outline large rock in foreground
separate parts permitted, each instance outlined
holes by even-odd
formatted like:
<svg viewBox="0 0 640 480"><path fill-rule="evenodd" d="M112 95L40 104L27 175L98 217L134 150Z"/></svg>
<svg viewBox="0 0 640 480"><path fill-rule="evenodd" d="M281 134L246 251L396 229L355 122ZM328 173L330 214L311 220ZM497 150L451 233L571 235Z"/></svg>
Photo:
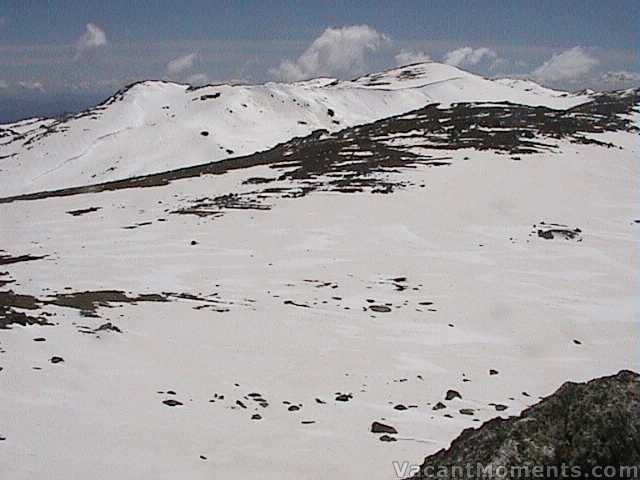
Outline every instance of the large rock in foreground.
<svg viewBox="0 0 640 480"><path fill-rule="evenodd" d="M425 459L419 475L413 478L436 478L445 479L458 478L564 478L579 478L594 477L597 472L615 474L612 478L639 478L640 472L640 374L624 370L613 376L600 378L584 383L567 382L552 395L526 410L518 417L492 419L477 429L467 428L450 446Z"/></svg>

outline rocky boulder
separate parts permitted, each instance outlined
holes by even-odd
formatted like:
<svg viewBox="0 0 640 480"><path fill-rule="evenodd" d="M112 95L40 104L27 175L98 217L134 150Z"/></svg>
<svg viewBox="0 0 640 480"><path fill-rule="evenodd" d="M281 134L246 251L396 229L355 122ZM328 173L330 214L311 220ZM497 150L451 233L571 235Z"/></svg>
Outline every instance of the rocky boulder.
<svg viewBox="0 0 640 480"><path fill-rule="evenodd" d="M518 417L492 419L477 429L468 428L448 447L425 459L419 474L413 479L527 478L579 478L594 477L594 467L601 473L616 471L614 478L639 478L640 472L640 374L624 370L615 375L596 379L585 383L566 382L555 393L522 412Z"/></svg>

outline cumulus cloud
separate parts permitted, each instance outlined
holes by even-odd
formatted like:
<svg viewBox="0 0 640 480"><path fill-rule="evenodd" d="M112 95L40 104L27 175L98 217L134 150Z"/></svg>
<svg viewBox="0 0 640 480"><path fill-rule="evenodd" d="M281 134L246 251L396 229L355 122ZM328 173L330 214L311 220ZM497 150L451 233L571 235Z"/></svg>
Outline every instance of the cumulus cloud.
<svg viewBox="0 0 640 480"><path fill-rule="evenodd" d="M543 82L561 82L559 81L574 82L583 77L591 71L595 66L599 64L598 60L592 56L582 47L577 46L575 47L553 55L552 57L537 68L531 73L534 78Z"/></svg>
<svg viewBox="0 0 640 480"><path fill-rule="evenodd" d="M276 78L287 81L294 81L312 78L318 76L336 76L340 77L357 75L365 72L367 55L377 50L390 39L367 25L354 25L338 28L327 28L295 61L285 60L276 68L269 71Z"/></svg>
<svg viewBox="0 0 640 480"><path fill-rule="evenodd" d="M194 52L176 58L172 60L168 63L166 67L167 73L171 76L175 76L184 72L192 69L195 63L198 58L198 53Z"/></svg>
<svg viewBox="0 0 640 480"><path fill-rule="evenodd" d="M606 72L601 75L601 81L607 86L614 88L621 88L640 85L640 73L623 70L621 71L610 71Z"/></svg>
<svg viewBox="0 0 640 480"><path fill-rule="evenodd" d="M186 82L191 85L198 86L206 85L209 83L209 79L207 75L204 73L196 73L189 76L185 79Z"/></svg>
<svg viewBox="0 0 640 480"><path fill-rule="evenodd" d="M415 63L426 62L430 62L432 60L429 54L423 51L417 51L402 49L399 53L395 55L395 61L397 66L407 65Z"/></svg>
<svg viewBox="0 0 640 480"><path fill-rule="evenodd" d="M170 79L183 81L191 85L199 86L209 84L209 77L204 73L200 72L196 73L190 73L198 61L200 57L197 52L193 52L175 58L167 63L166 68L167 75Z"/></svg>
<svg viewBox="0 0 640 480"><path fill-rule="evenodd" d="M450 65L458 67L461 66L473 66L478 64L484 60L491 60L495 63L498 58L497 53L491 49L483 47L475 49L467 46L447 52L444 58L444 62Z"/></svg>
<svg viewBox="0 0 640 480"><path fill-rule="evenodd" d="M92 23L88 23L86 26L85 31L76 42L76 53L75 58L76 60L80 58L84 55L92 52L101 47L106 46L108 42L106 34L104 30L98 26Z"/></svg>

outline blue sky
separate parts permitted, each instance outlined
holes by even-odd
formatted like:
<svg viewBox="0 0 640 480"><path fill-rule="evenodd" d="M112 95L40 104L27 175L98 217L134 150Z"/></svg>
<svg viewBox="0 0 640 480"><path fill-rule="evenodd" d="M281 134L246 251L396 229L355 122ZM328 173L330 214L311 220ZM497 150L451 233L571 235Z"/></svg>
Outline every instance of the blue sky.
<svg viewBox="0 0 640 480"><path fill-rule="evenodd" d="M640 23L640 2L634 0L580 1L454 1L276 1L58 0L0 0L0 100L10 98L67 98L71 96L101 97L134 80L156 78L195 83L226 81L259 82L273 80L292 80L319 75L347 77L413 60L444 61L487 76L527 76L550 86L573 90L585 87L619 88L640 83L637 53Z"/></svg>

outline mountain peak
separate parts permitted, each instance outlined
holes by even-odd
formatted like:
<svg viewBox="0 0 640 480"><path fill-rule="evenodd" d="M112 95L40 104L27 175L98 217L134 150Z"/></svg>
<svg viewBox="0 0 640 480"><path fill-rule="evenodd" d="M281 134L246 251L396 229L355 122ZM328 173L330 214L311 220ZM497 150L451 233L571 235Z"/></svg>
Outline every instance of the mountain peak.
<svg viewBox="0 0 640 480"><path fill-rule="evenodd" d="M429 84L462 78L481 77L453 66L436 62L420 62L392 68L381 72L371 73L355 79L350 83L363 87L376 88L386 87L391 89L404 88L414 88L420 86L424 86Z"/></svg>

